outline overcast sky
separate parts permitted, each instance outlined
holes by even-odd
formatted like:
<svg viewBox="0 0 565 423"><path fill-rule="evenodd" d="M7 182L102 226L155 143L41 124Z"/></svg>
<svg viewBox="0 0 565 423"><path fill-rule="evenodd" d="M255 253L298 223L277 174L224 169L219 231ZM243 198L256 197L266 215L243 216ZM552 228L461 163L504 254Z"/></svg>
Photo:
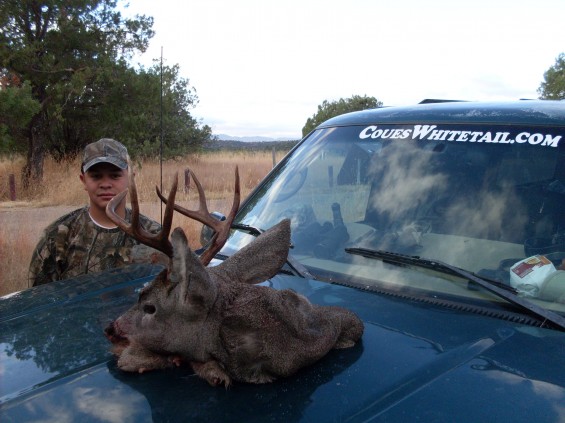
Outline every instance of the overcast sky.
<svg viewBox="0 0 565 423"><path fill-rule="evenodd" d="M356 95L374 96L388 106L414 104L425 98L439 98L477 100L508 100L538 97L537 90L546 71L565 48L565 0L341 0L131 0L126 14L142 14L153 16L156 34L145 54L136 58L137 62L148 65L163 54L165 65L179 64L181 74L196 89L200 102L191 114L213 128L214 134L299 138L307 118L313 115L324 100L332 101Z"/></svg>

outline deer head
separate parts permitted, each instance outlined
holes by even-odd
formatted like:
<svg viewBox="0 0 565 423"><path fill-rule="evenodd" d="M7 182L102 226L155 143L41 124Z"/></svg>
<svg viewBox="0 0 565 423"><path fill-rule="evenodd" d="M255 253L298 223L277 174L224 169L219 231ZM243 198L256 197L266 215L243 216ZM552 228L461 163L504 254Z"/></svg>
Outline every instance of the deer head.
<svg viewBox="0 0 565 423"><path fill-rule="evenodd" d="M202 186L196 177L192 175L199 193L199 209L195 211L186 209L174 203L177 184L176 178L167 199L157 190L157 194L166 205L162 230L159 234L149 234L139 226L139 208L134 178L131 182L132 222L128 223L115 214L115 208L127 193L116 196L107 206L107 214L123 230L144 244L159 250L170 257L169 269L163 271L148 285L141 290L137 303L106 329L106 334L115 346L114 351L118 356L118 368L129 371L142 371L175 366L182 362L190 362L195 372L213 385L229 385L233 379L256 383L270 382L276 377L289 375L299 368L320 358L331 348L341 348L353 345L363 332L363 325L353 313L338 307L322 307L313 305L305 298L292 291L278 291L267 287L254 285L275 275L286 261L290 244L290 220L284 219L217 266L205 267L227 240L228 234L239 205L239 179L237 167L234 200L231 211L226 220L221 222L212 217L208 211ZM174 210L184 215L213 227L216 233L203 254L198 257L190 249L182 228L176 228L169 237Z"/></svg>
<svg viewBox="0 0 565 423"><path fill-rule="evenodd" d="M206 267L214 256L225 245L231 225L239 207L240 199L239 174L236 166L235 177L234 199L230 213L224 221L219 221L210 215L201 183L196 176L191 174L199 194L199 210L189 210L174 203L178 184L178 174L175 178L167 199L156 187L157 195L166 205L161 232L155 234L147 232L140 224L138 195L133 172L130 177L131 224L124 220L114 211L127 194L127 190L114 197L107 206L107 214L118 227L138 241L163 253L169 258L169 265L147 286L140 292L138 304L106 329L111 341L126 346L132 341L137 345L136 350L140 351L139 345L154 352L161 352L170 325L185 326L187 322L196 321L203 316L207 316L218 295L218 285L228 281L249 284L257 283L272 277L285 262L290 244L290 226L288 221L284 221L215 267ZM204 252L198 257L190 249L184 231L177 227L169 237L174 211L212 227L215 233ZM184 334L192 332L187 329Z"/></svg>

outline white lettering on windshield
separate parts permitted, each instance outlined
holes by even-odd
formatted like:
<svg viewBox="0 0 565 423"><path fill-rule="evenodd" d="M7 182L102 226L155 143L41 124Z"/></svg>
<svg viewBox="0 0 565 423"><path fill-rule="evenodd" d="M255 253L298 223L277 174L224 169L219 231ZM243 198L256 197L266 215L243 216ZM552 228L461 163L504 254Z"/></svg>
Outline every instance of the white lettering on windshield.
<svg viewBox="0 0 565 423"><path fill-rule="evenodd" d="M459 130L442 129L435 125L415 125L411 128L380 128L376 125L372 125L363 129L359 135L359 139L401 139L422 140L445 141L464 142L509 144L518 143L553 147L557 147L563 135L557 135L538 133L520 132L513 139L510 132L506 132Z"/></svg>

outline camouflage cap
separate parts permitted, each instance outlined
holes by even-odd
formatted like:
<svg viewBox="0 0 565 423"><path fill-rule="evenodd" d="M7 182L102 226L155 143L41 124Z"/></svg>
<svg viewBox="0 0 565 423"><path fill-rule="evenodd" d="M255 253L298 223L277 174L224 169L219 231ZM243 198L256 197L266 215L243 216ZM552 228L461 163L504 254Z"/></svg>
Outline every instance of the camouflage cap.
<svg viewBox="0 0 565 423"><path fill-rule="evenodd" d="M85 172L94 165L100 163L110 163L122 169L127 169L129 157L126 147L118 141L108 138L104 138L90 144L85 147L83 158L82 167L83 172Z"/></svg>

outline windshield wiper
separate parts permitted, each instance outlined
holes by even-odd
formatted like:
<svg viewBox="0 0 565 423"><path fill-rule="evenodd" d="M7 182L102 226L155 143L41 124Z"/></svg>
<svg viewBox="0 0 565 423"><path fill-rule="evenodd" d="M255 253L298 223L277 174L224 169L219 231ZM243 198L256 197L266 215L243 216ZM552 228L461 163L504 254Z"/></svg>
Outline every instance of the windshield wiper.
<svg viewBox="0 0 565 423"><path fill-rule="evenodd" d="M544 320L541 326L547 321L552 323L563 331L565 331L565 318L558 314L537 305L517 295L514 289L506 286L502 287L502 284L482 278L473 273L441 261L422 258L418 256L411 256L380 250L375 250L363 248L346 248L345 251L350 254L363 256L367 258L377 259L387 263L422 267L462 277L477 284L486 290L531 313Z"/></svg>
<svg viewBox="0 0 565 423"><path fill-rule="evenodd" d="M303 265L295 258L289 252L286 261L290 268L294 271L301 277L308 279L318 280L315 276ZM251 235L256 237L263 233L264 230L250 225L239 223L232 223L231 229L241 230L246 232Z"/></svg>
<svg viewBox="0 0 565 423"><path fill-rule="evenodd" d="M231 228L232 229L243 230L241 231L247 232L247 233L256 237L263 233L264 231L263 229L257 228L253 226L241 223L232 223Z"/></svg>

